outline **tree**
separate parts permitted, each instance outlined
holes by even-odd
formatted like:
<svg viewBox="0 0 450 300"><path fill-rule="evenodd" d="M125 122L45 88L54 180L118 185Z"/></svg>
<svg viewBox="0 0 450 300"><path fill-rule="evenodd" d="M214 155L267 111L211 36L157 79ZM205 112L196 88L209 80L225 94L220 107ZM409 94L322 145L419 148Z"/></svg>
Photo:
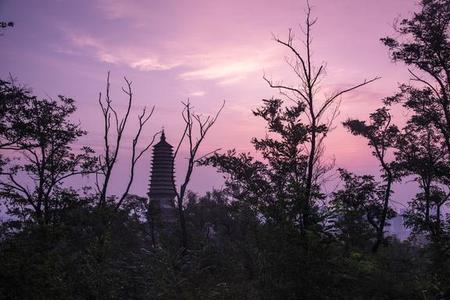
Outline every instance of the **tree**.
<svg viewBox="0 0 450 300"><path fill-rule="evenodd" d="M88 147L82 147L80 151L73 150L72 145L86 133L78 124L72 122L70 118L76 110L74 100L60 95L57 100L39 99L23 89L13 87L3 81L2 99L3 105L11 107L12 111L4 112L2 126L3 149L10 150L8 156L10 160L2 173L3 180L0 184L1 197L5 200L11 214L26 219L30 218L42 225L51 223L58 208L61 204L56 202L56 195L61 189L65 180L77 175L85 175L94 171L96 161L93 155L93 151ZM25 163L20 163L21 159Z"/></svg>
<svg viewBox="0 0 450 300"><path fill-rule="evenodd" d="M443 223L442 214L443 210L442 208L448 200L450 193L445 191L445 186L448 185L447 175L449 170L446 158L446 150L441 137L432 126L417 125L416 122L410 120L403 130L397 141L395 155L399 168L403 171L404 175L414 176L414 179L418 184L421 190L409 204L409 209L406 215L409 225L415 229L414 231L419 233L426 232L430 234L432 238L439 239L442 234Z"/></svg>
<svg viewBox="0 0 450 300"><path fill-rule="evenodd" d="M183 250L188 248L188 241L186 223L184 211L184 201L188 186L195 166L204 158L218 150L216 150L201 156L198 155L199 150L201 145L210 129L216 122L225 104L225 101L214 116L203 117L203 116L194 112L191 104L188 99L187 103L183 103L184 107L182 113L182 117L185 124L184 130L174 154L174 159L175 159L183 143L187 141L188 146L187 169L182 183L180 186L179 190L175 187L174 189L176 193L176 204L181 232L181 242Z"/></svg>
<svg viewBox="0 0 450 300"><path fill-rule="evenodd" d="M226 183L235 198L242 201L246 201L255 210L263 215L265 220L278 226L285 224L297 227L301 232L305 229L303 221L305 213L312 215L312 206L301 200L304 195L306 184L304 180L307 168L307 156L302 152L303 146L307 139L307 127L301 122L300 117L304 113L305 105L299 101L295 106L283 108L283 101L279 99L263 100L263 106L254 111L254 115L263 118L267 123L269 132L277 134L276 138L268 137L261 139L254 138L252 142L256 150L260 152L266 161L258 161L248 154L237 154L233 151L223 154L215 154L203 162L212 165L222 172L230 175ZM315 186L314 190L315 196L319 192Z"/></svg>
<svg viewBox="0 0 450 300"><path fill-rule="evenodd" d="M447 149L447 159L450 159L450 95L450 43L448 30L450 23L450 0L420 0L420 11L416 13L409 19L402 19L397 30L399 38L386 37L381 40L390 50L392 61L399 61L415 69L408 69L412 77L412 82L418 85L407 84L401 85L399 94L394 97L388 98L389 102L401 102L406 108L414 113L410 119L419 124L432 125L437 129L442 138Z"/></svg>
<svg viewBox="0 0 450 300"><path fill-rule="evenodd" d="M322 197L319 187L320 181L331 166L323 161L324 140L330 130L338 109L338 103L343 95L378 79L365 80L361 83L342 90L335 91L330 96L323 96L318 93L325 73L325 64L315 67L312 57L312 28L317 21L311 17L311 8L308 3L306 13L304 51L296 46L293 32L290 29L286 41L274 36L275 42L286 48L292 56L286 60L298 80L296 84L287 85L264 76L264 80L273 88L279 90L282 99L263 100L263 107L255 111L255 115L262 118L267 122L269 133L274 134L263 139L253 139L252 143L257 151L261 151L266 162L258 162L248 155L237 155L233 152L229 152L227 156L216 156L209 162L225 173L230 173L234 185L260 204L255 204L264 212L267 217L276 219L278 223L287 217L303 234L318 223L315 219L317 203ZM237 178L241 178L242 183L237 183ZM290 106L286 104L286 100L290 101Z"/></svg>
<svg viewBox="0 0 450 300"><path fill-rule="evenodd" d="M331 202L330 202L333 213L334 226L337 231L337 237L344 243L346 251L353 250L364 250L372 239L376 237L376 232L378 225L376 221L379 217L383 209L383 201L384 190L375 180L373 176L366 175L360 176L351 173L343 169L339 169L341 179L343 183L343 187L332 194ZM389 210L388 217L392 217L395 211Z"/></svg>
<svg viewBox="0 0 450 300"><path fill-rule="evenodd" d="M323 151L323 142L331 128L334 119L337 113L340 99L345 94L379 79L378 77L369 80L365 80L361 83L342 90L335 91L328 96L320 96L319 91L326 70L325 63L315 67L312 57L312 29L318 19L311 18L311 7L307 1L306 18L305 27L303 33L305 34L304 47L304 54L295 44L294 35L290 29L286 41L274 36L275 41L284 47L291 53L292 57L286 59L287 63L290 67L298 80L297 84L287 85L280 82L276 82L264 76L264 78L271 88L279 90L282 96L297 104L293 106L304 106L304 111L302 117L307 129L305 143L303 144L304 150L304 154L307 158L306 172L304 177L305 185L301 202L305 209L302 222L305 229L308 228L311 223L309 210L314 206L314 186L329 166L324 165L321 159Z"/></svg>
<svg viewBox="0 0 450 300"><path fill-rule="evenodd" d="M389 110L385 108L380 108L370 115L370 124L360 120L354 119L350 119L342 124L354 135L363 137L367 139L369 147L371 147L373 156L377 159L381 169L382 175L385 185L382 210L380 214L376 216L377 220L371 222L376 228L377 234L376 241L373 246L372 251L376 252L381 244L384 240L384 231L389 214L389 208L393 182L398 179L398 173L394 161L388 161L388 151L394 147L399 133L397 126L391 123L392 118Z"/></svg>
<svg viewBox="0 0 450 300"><path fill-rule="evenodd" d="M410 115L409 125L420 129L418 137L426 138L420 147L426 146L429 134L433 143L432 148L420 150L419 156L436 153L436 147L441 148L438 161L435 156L431 159L439 162L440 166L444 161L447 168L450 163L450 40L449 34L450 18L450 0L420 0L419 5L419 10L410 17L402 20L396 28L397 37L386 37L381 40L389 48L392 60L396 62L402 62L406 65L411 76L411 83L400 85L400 92L396 95L387 99L387 104L401 103L408 111ZM411 227L430 233L436 237L436 233L447 227L447 230L439 234L440 238L433 240L431 247L436 249L433 259L435 263L433 275L442 278L448 278L448 272L444 271L449 262L448 221L444 224L440 224L440 207L448 201L449 179L448 171L438 174L439 167L428 158L420 162L421 167L431 168L425 171L417 169L417 160L413 165L413 171L421 186L422 190L411 203L409 214ZM446 284L438 284L442 288ZM429 214L434 210L434 216ZM449 290L448 284L445 289Z"/></svg>
<svg viewBox="0 0 450 300"><path fill-rule="evenodd" d="M0 78L0 150L5 150L14 148L14 149L18 148L17 142L21 139L21 135L17 135L16 139L12 139L10 135L10 131L19 131L18 124L12 124L13 118L11 117L20 111L22 107L26 106L32 97L30 91L25 88L15 84L12 77L9 81L1 80ZM8 162L8 158L4 158L4 154L0 153L0 173L3 169L4 165Z"/></svg>
<svg viewBox="0 0 450 300"><path fill-rule="evenodd" d="M103 100L100 92L98 101L102 111L103 125L104 154L98 157L99 164L99 168L96 174L96 186L99 198L98 206L102 207L107 204L108 192L111 176L116 165L118 157L122 144L122 140L125 129L128 124L133 101L132 82L125 77L126 87L121 89L128 98L124 116L120 117L117 111L112 105L112 100L110 96L110 74L108 71L106 87L106 92ZM148 112L145 106L142 111L138 116L138 127L132 141L129 178L125 186L125 190L114 205L116 210L118 210L127 196L134 179L134 171L137 163L143 155L153 144L158 133L154 134L151 140L139 151L137 148L141 137L142 131L153 114L155 107L153 106ZM103 181L100 182L99 175L103 177Z"/></svg>
<svg viewBox="0 0 450 300"><path fill-rule="evenodd" d="M18 123L13 123L15 120L14 115L22 110L22 108L27 106L32 98L31 91L21 86L16 85L12 77L8 81L0 80L0 149L11 147L18 147L17 142L22 138L18 131L22 130L21 129ZM14 139L9 132L15 132L16 137Z"/></svg>

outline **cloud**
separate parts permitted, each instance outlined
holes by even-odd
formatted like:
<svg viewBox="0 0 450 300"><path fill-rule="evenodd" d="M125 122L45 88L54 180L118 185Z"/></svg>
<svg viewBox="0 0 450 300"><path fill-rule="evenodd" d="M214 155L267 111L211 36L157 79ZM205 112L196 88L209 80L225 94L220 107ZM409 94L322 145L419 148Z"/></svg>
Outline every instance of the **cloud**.
<svg viewBox="0 0 450 300"><path fill-rule="evenodd" d="M101 40L85 34L70 34L72 45L83 51L87 55L94 55L99 61L112 64L125 65L131 68L143 71L156 71L169 70L179 65L181 63L173 62L164 63L159 59L157 55L153 54L138 48L130 48L118 47L113 44L109 44ZM66 53L73 53L74 51L67 50Z"/></svg>
<svg viewBox="0 0 450 300"><path fill-rule="evenodd" d="M136 15L140 15L146 11L142 9L142 4L135 0L129 0L125 1L121 0L96 0L97 7L103 14L106 18L113 19L120 19L125 18L136 17Z"/></svg>
<svg viewBox="0 0 450 300"><path fill-rule="evenodd" d="M93 53L100 61L113 64L117 63L119 59L114 55L107 50L108 48L99 40L92 37L88 35L84 35L72 34L71 37L71 41L74 46L82 50Z"/></svg>
<svg viewBox="0 0 450 300"><path fill-rule="evenodd" d="M279 59L272 41L255 37L247 38L237 45L235 38L223 39L216 43L210 43L211 34L216 35L215 26L212 30L199 25L190 15L184 15L179 7L174 8L166 3L154 4L151 11L149 2L138 0L123 1L115 0L95 0L96 8L101 10L101 15L105 18L113 20L113 22L107 21L109 30L100 30L95 34L90 31L83 31L79 28L70 28L65 30L65 34L69 37L71 47L65 53L75 52L79 55L93 57L100 62L122 66L144 72L172 70L178 68L178 79L189 81L212 81L222 85L231 85L242 81L256 74L260 74L263 69L272 67ZM169 22L165 16L169 13L176 16L180 15L182 22L195 23L191 32L185 32L185 28L177 28L176 23ZM146 24L138 30L126 31L130 24L135 25L138 19ZM166 34L157 28L165 28L169 26Z"/></svg>
<svg viewBox="0 0 450 300"><path fill-rule="evenodd" d="M196 79L218 79L229 78L235 75L250 73L256 71L262 67L256 61L248 60L243 60L235 62L227 62L227 61L215 63L195 70L190 71L180 74L181 78L189 80Z"/></svg>
<svg viewBox="0 0 450 300"><path fill-rule="evenodd" d="M169 51L160 50L163 54L157 54L146 49L145 45L140 45L126 46L97 38L87 34L68 33L73 48L63 51L57 48L56 51L68 54L78 54L95 57L98 61L110 64L123 65L143 72L154 71L164 71L173 69L177 67L182 67L183 72L178 75L183 80L204 80L215 81L222 85L228 85L236 83L250 76L249 75L271 66L274 62L274 54L269 47L262 49L270 49L263 51L257 51L252 47L245 47L229 49L222 47L219 49L209 48L199 49L197 54L186 54L171 48L172 53L168 55Z"/></svg>
<svg viewBox="0 0 450 300"><path fill-rule="evenodd" d="M206 94L205 91L194 91L188 94L190 96L195 96L200 97L205 95Z"/></svg>
<svg viewBox="0 0 450 300"><path fill-rule="evenodd" d="M179 65L179 63L165 64L160 63L157 58L144 58L142 59L141 59L131 63L130 66L133 68L143 71L164 70L168 70L173 68Z"/></svg>
<svg viewBox="0 0 450 300"><path fill-rule="evenodd" d="M250 37L243 33L238 37L234 34L229 37L225 35L229 32L235 32L240 25L217 22L219 12L211 7L204 5L203 1L169 1L155 2L144 0L93 0L95 11L102 17L97 21L108 24L95 31L83 31L79 28L72 28L65 31L71 41L71 46L65 53L75 52L79 55L92 57L101 62L123 66L144 72L173 70L175 67L179 73L177 78L186 81L212 81L222 85L232 85L260 73L265 68L269 68L280 58L275 58L273 42L267 40L268 33L261 38L254 35ZM199 17L186 12L194 9L204 13ZM212 38L221 34L222 38L218 42L211 43ZM223 9L234 11L235 6L226 4Z"/></svg>
<svg viewBox="0 0 450 300"><path fill-rule="evenodd" d="M207 55L197 55L193 60L197 62L191 65L189 69L178 76L185 80L211 80L216 81L222 85L229 85L240 81L246 78L250 75L261 71L265 68L273 66L275 62L273 51L268 48L270 50L260 51L256 51L252 48L247 48L243 47L242 49L232 49L235 51L226 51L225 55L223 49L219 52L213 52Z"/></svg>

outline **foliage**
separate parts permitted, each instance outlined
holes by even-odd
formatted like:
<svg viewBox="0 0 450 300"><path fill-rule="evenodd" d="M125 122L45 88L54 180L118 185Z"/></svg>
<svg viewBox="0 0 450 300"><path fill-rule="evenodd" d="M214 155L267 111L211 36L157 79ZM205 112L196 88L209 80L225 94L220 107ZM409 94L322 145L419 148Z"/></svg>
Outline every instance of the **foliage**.
<svg viewBox="0 0 450 300"><path fill-rule="evenodd" d="M70 117L76 110L74 100L61 96L57 100L38 99L27 91L5 82L1 91L3 104L8 110L4 112L2 116L4 128L1 132L3 149L14 151L8 154L8 163L4 166L3 179L0 183L0 196L5 199L10 214L16 217L27 219L31 218L41 223L50 224L56 210L66 205L57 201L61 199L58 195L63 186L65 180L75 175L87 174L95 168L96 160L92 157L93 149L84 146L80 151L74 151L71 146L80 137L86 134L79 126L71 121Z"/></svg>
<svg viewBox="0 0 450 300"><path fill-rule="evenodd" d="M72 120L76 107L74 100L61 96L56 99L39 99L29 90L10 81L0 81L0 147L2 151L0 187L2 205L8 215L0 225L0 299L448 299L450 292L450 218L444 211L450 197L450 109L449 86L450 78L448 28L450 17L450 2L446 0L421 0L421 11L400 23L398 39L386 38L382 41L390 48L392 59L417 68L411 75L416 84L401 85L399 93L384 100L387 106L376 110L367 121L351 119L343 124L353 134L365 138L380 167L381 180L371 175L358 175L339 168L339 186L334 192L326 194L321 178L331 168L321 160L324 140L330 129L336 110L326 117L341 95L374 80L334 93L321 104L316 93L325 66L314 68L310 63L311 28L314 22L307 7L305 56L294 47L291 31L286 42L275 37L276 42L286 47L295 57L287 61L298 77L299 85L279 85L265 78L271 87L281 90L283 99L271 98L252 113L266 122L266 137L251 139L258 156L231 151L198 158L197 151L209 128L214 124L218 115L204 119L192 112L190 104L186 102L183 116L186 126L181 142L188 141L191 150L186 177L178 196L179 226L158 233L156 242L149 214L150 203L147 198L129 194L135 165L151 143L140 152L136 149L142 128L153 113L144 111L138 116L139 128L132 141L131 170L124 193L118 197L107 195L109 179L115 165L132 102L131 82L126 79L128 102L126 113L121 119L111 104L108 78L105 98L100 98L104 124L105 152L97 157L88 146L76 151L73 146L86 132ZM392 208L392 184L412 178L421 188L402 214L414 234L406 242L385 236L385 229L395 212ZM226 177L225 189L200 196L186 190L192 171L198 161L215 167ZM90 174L103 175L103 183L77 190L68 183L73 176ZM389 106L400 102L411 115L402 129L395 126ZM198 140L194 137L194 123L201 131Z"/></svg>
<svg viewBox="0 0 450 300"><path fill-rule="evenodd" d="M340 177L343 183L343 187L337 191L333 193L330 203L333 214L333 228L337 231L336 236L344 245L346 251L365 251L376 237L376 232L383 209L383 205L384 187L375 181L373 176L366 175L360 176L351 173L340 168ZM391 208L388 213L388 218L393 217L395 213Z"/></svg>
<svg viewBox="0 0 450 300"><path fill-rule="evenodd" d="M388 151L395 147L396 141L399 134L398 127L392 123L392 117L388 109L384 107L377 110L370 115L370 123L368 124L364 121L352 119L347 120L343 124L352 134L366 138L372 150L372 154L377 160L380 166L384 183L384 192L381 209L376 216L370 216L369 221L375 228L377 233L375 242L372 248L373 252L377 252L380 245L384 242L384 234L388 218L394 216L390 213L390 203L392 191L392 185L394 181L399 179L398 167L395 161L388 161Z"/></svg>
<svg viewBox="0 0 450 300"><path fill-rule="evenodd" d="M288 107L283 107L283 101L279 99L263 100L263 106L254 112L255 116L263 118L267 123L267 129L275 135L260 139L254 138L252 142L256 150L260 152L265 161L259 161L246 154L237 154L233 151L223 154L216 153L202 162L214 166L220 171L229 175L226 185L232 193L234 198L248 203L250 207L268 223L278 226L294 226L304 233L308 227L318 225L318 212L317 201L322 198L317 185L313 186L311 200L307 196L308 155L304 148L309 138L310 128L301 121L305 110L305 105L300 102Z"/></svg>

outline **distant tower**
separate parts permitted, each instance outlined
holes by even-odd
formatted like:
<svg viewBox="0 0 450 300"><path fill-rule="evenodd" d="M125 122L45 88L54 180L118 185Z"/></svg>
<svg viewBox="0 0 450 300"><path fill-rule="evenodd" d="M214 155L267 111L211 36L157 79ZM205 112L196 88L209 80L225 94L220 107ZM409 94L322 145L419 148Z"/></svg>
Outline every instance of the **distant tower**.
<svg viewBox="0 0 450 300"><path fill-rule="evenodd" d="M174 202L176 194L174 180L174 161L173 148L170 144L166 142L166 138L163 130L160 140L153 148L152 167L148 194L150 203L150 207L153 218L159 225L163 225L165 223L171 223L176 221L176 218Z"/></svg>

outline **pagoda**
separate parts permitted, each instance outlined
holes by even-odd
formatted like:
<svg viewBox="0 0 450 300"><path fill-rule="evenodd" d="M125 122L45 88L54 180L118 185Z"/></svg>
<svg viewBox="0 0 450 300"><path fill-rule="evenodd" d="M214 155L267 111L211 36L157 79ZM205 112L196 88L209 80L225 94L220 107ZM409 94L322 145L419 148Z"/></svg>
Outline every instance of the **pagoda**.
<svg viewBox="0 0 450 300"><path fill-rule="evenodd" d="M161 225L164 223L171 223L176 221L175 200L176 195L174 177L174 160L173 147L168 143L167 143L164 130L161 135L160 140L153 148L152 167L150 179L148 196L149 198L150 208L152 211L153 218L158 221Z"/></svg>

